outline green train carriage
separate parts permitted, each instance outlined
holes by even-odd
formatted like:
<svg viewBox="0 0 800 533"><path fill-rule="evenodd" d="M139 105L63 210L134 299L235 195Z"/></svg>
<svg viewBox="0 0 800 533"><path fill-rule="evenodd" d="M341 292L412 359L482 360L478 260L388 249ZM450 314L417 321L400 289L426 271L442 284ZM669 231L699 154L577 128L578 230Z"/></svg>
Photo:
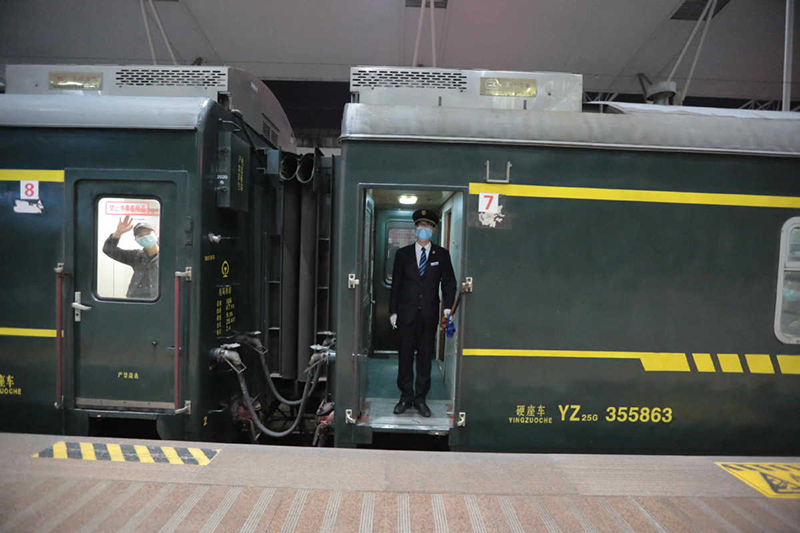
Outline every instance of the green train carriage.
<svg viewBox="0 0 800 533"><path fill-rule="evenodd" d="M764 454L795 454L800 429L797 275L795 259L800 243L800 186L797 181L800 126L797 115L615 104L583 112L528 112L513 109L450 107L433 98L423 105L388 105L372 94L372 102L348 104L343 121L341 173L337 179L335 231L341 242L334 266L337 341L337 410L350 414L337 420L337 444L348 446L371 441L376 432L413 431L447 435L451 447L464 450ZM400 196L413 196L451 222L446 240L462 287L462 302L455 316L458 332L433 369L447 385L432 403L433 421L418 420L415 427L386 413L397 394L385 376L384 351L391 352L383 277L391 220L398 220Z"/></svg>
<svg viewBox="0 0 800 533"><path fill-rule="evenodd" d="M262 414L273 406L274 399L266 380L276 381L275 389L287 396L311 380L303 372L313 354L309 346L322 340L315 331L329 329L328 291L302 291L300 285L325 287L330 250L330 160L322 161L319 153L298 157L291 126L276 99L261 81L235 69L211 67L14 66L8 68L9 94L0 96L0 177L4 255L0 265L3 304L0 310L0 373L9 385L0 396L0 428L6 431L81 434L122 434L191 440L257 440L258 431L243 404L240 375ZM159 239L157 280L149 297L133 298L126 294L132 268L108 257L103 246L125 216L154 228ZM255 352L240 345L255 338L268 349L266 377ZM122 249L141 250L126 231L117 244Z"/></svg>
<svg viewBox="0 0 800 533"><path fill-rule="evenodd" d="M322 399L336 402L335 445L356 446L372 443L377 432L444 435L453 450L789 454L798 438L798 279L795 259L800 241L800 196L795 178L800 128L794 114L608 105L604 113L580 112L580 78L573 75L414 70L418 77L452 81L450 88L404 89L382 104L382 87L363 88L373 74L354 68L362 86L343 116L342 159L292 156L291 128L261 82L226 69L181 67L177 72L212 72L202 86L143 88L123 84L133 76L176 76L168 67L95 67L115 83L99 96L7 95L0 97L0 163L5 210L0 214L6 253L0 266L2 276L0 429L75 434L103 431L103 421L146 421L164 438L265 441L253 418L272 429L313 428L308 417ZM442 224L435 238L450 250L461 288L455 338L439 338L429 420L385 412L398 396L394 384L396 340L387 324L392 252L410 240L410 213L420 205L439 211ZM125 278L100 281L104 234L125 210L158 221L162 259L157 297L152 301L128 301L116 296ZM322 357L328 359L327 382L303 371ZM258 353L244 344L257 337L272 371L262 372ZM288 406L279 399L309 390L305 404ZM59 308L64 336L62 367L57 358ZM504 79L518 79L511 92L490 93ZM35 182L39 199L25 199L27 182ZM45 66L40 90L49 93ZM290 428L278 419L304 420ZM113 86L135 94L113 96ZM57 306L57 279L63 290Z"/></svg>

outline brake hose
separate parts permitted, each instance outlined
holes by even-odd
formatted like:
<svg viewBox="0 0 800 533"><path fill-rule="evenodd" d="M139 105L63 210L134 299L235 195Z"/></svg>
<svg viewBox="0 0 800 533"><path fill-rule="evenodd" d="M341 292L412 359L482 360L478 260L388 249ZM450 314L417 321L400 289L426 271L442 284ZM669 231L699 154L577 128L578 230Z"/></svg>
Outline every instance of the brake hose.
<svg viewBox="0 0 800 533"><path fill-rule="evenodd" d="M253 406L242 371L238 370L231 362L226 360L226 361L236 373L247 409L250 415L252 420L261 432L271 437L279 438L287 436L293 432L297 427L302 419L304 414L304 409L306 402L310 396L310 388L313 382L314 386L319 377L321 366L320 362L316 363L313 378L306 382L297 415L293 423L288 429L281 432L272 431L262 424Z"/></svg>
<svg viewBox="0 0 800 533"><path fill-rule="evenodd" d="M300 405L302 398L295 400L291 400L287 399L280 394L272 379L265 357L266 350L262 350L252 344L250 339L246 337L242 337L242 344L250 348L259 354L261 365L265 375L265 378L272 393L281 403L291 406L296 406Z"/></svg>

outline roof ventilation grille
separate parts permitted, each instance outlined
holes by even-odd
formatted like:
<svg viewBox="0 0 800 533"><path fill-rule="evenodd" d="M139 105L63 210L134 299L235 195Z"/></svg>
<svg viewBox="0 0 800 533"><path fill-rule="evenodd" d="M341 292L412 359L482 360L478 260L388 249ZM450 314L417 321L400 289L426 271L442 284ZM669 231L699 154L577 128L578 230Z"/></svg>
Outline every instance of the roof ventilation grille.
<svg viewBox="0 0 800 533"><path fill-rule="evenodd" d="M673 20L684 20L697 21L702 13L708 1L709 0L686 0L676 11L671 18ZM728 4L730 0L718 0L714 15L715 16Z"/></svg>
<svg viewBox="0 0 800 533"><path fill-rule="evenodd" d="M393 70L371 69L353 69L351 76L351 89L362 88L366 89L373 88L408 88L458 90L462 91L467 89L467 76L460 72L428 70Z"/></svg>
<svg viewBox="0 0 800 533"><path fill-rule="evenodd" d="M123 68L116 71L115 76L115 82L118 87L129 86L155 86L194 87L216 87L224 89L227 87L227 69L188 69L184 68L174 69Z"/></svg>

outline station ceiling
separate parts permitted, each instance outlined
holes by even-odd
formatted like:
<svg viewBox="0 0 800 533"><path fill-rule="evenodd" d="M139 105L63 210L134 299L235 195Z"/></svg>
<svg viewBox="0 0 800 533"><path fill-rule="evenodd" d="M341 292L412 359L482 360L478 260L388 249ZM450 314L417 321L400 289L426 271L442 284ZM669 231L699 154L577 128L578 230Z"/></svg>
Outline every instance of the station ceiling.
<svg viewBox="0 0 800 533"><path fill-rule="evenodd" d="M436 44L439 67L583 73L585 91L608 93L640 93L637 72L656 80L665 79L695 23L680 17L696 0L437 0L435 12ZM155 4L180 63L189 64L198 57L207 65L231 64L270 80L348 81L350 65L412 65L418 19L420 0L227 0L156 0ZM151 64L139 0L0 0L0 65L12 63L102 63ZM782 89L785 0L719 0L688 95L778 101ZM430 20L425 12L418 63L432 67ZM800 99L800 33L795 16L794 100ZM154 18L148 16L159 64L171 63ZM675 77L679 87L683 85L692 57L693 46Z"/></svg>

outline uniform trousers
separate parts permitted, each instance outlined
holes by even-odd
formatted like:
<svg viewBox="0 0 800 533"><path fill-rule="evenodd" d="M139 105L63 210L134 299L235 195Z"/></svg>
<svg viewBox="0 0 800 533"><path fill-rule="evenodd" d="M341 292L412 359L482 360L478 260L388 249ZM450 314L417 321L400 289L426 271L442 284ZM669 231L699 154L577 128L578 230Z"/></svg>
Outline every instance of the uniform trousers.
<svg viewBox="0 0 800 533"><path fill-rule="evenodd" d="M400 341L397 385L401 392L401 401L408 403L414 401L423 402L430 389L431 381L431 367L434 354L437 323L424 323L418 314L414 321L409 324L399 324ZM416 351L416 381L413 372L415 353Z"/></svg>

